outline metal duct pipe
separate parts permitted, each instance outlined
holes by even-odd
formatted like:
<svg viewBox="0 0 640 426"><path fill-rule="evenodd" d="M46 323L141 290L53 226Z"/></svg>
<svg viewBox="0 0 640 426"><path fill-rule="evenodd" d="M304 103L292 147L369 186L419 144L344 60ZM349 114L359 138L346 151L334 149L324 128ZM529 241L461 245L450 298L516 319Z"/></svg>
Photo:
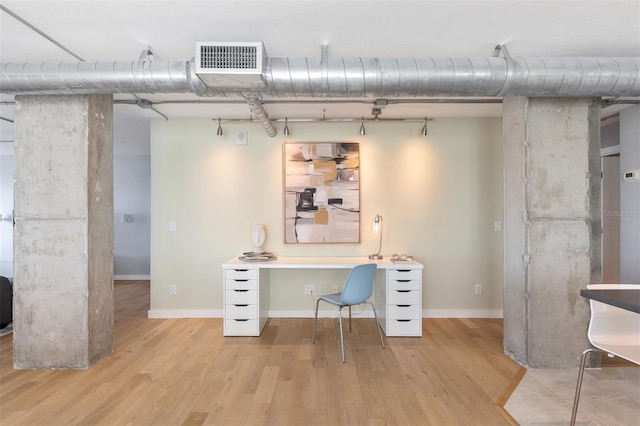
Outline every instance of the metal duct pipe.
<svg viewBox="0 0 640 426"><path fill-rule="evenodd" d="M327 48L323 47L322 58L313 60L302 58L269 58L263 77L266 82L265 94L277 97L331 97L354 98L450 96L561 96L577 97L600 96L640 96L640 57L507 57L398 59L394 58L327 58ZM0 64L0 92L14 94L167 93L194 93L200 96L244 97L270 137L278 134L260 99L262 93L248 94L238 92L231 81L228 86L209 87L197 77L195 61L185 62L149 61L125 62L32 63L19 64L9 63Z"/></svg>
<svg viewBox="0 0 640 426"><path fill-rule="evenodd" d="M141 62L88 62L66 63L6 63L1 65L0 84L0 91L4 93L25 94L93 94L126 93L196 93L200 95L207 95L209 89L194 75L192 62L143 61Z"/></svg>
<svg viewBox="0 0 640 426"><path fill-rule="evenodd" d="M640 96L640 58L634 57L527 57L509 59L500 57L400 59L368 58L325 58L321 61L304 58L270 58L264 77L267 84L266 93L279 97L361 97L478 96ZM208 87L196 76L193 61L183 62L145 61L141 62L102 62L1 64L0 91L4 93L75 94L100 93L167 93L192 92L202 96L219 96L238 97L242 95L228 86Z"/></svg>
<svg viewBox="0 0 640 426"><path fill-rule="evenodd" d="M277 130L274 126L265 109L260 99L256 96L245 96L245 100L249 105L255 117L260 121L268 136L273 137L277 135Z"/></svg>
<svg viewBox="0 0 640 426"><path fill-rule="evenodd" d="M330 58L323 61L304 58L271 58L265 79L271 94L280 97L402 97L435 96L558 96L584 97L591 96L640 96L640 58L614 57L525 57L510 59L498 57L464 58L442 58L422 59L346 58Z"/></svg>

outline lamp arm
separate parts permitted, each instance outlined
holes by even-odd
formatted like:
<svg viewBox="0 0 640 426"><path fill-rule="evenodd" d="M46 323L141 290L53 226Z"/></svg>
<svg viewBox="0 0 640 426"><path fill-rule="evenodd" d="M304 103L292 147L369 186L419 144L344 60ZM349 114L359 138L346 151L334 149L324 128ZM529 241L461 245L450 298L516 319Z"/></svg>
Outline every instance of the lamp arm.
<svg viewBox="0 0 640 426"><path fill-rule="evenodd" d="M377 255L380 255L381 251L382 242L383 232L383 228L381 225L380 230L379 248Z"/></svg>

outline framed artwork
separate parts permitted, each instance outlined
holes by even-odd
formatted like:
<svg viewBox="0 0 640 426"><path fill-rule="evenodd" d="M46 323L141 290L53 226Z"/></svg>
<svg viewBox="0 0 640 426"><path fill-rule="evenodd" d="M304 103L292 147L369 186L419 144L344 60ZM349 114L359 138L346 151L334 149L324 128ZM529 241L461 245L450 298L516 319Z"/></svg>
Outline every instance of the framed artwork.
<svg viewBox="0 0 640 426"><path fill-rule="evenodd" d="M285 243L358 243L360 239L360 179L359 142L287 142L283 144Z"/></svg>

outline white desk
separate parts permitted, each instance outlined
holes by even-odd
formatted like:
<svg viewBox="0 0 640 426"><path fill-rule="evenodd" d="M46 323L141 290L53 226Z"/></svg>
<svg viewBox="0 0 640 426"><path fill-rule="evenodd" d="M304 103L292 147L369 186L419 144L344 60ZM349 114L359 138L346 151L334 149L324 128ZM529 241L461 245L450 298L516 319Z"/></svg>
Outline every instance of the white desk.
<svg viewBox="0 0 640 426"><path fill-rule="evenodd" d="M389 258L375 261L364 257L280 257L276 260L265 262L243 262L236 257L223 264L224 336L259 336L268 318L269 269L350 269L358 264L375 263L379 269L385 270L385 279L383 283L377 283L375 293L376 316L386 336L422 336L422 273L423 265L415 261L408 263L393 263Z"/></svg>

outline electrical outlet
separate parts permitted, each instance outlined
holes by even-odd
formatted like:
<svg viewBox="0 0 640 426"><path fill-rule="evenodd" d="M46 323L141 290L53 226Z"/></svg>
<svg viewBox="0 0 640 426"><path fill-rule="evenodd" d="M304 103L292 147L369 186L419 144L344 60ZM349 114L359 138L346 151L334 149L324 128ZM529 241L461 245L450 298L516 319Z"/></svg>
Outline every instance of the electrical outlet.
<svg viewBox="0 0 640 426"><path fill-rule="evenodd" d="M177 293L177 286L174 284L173 284L169 286L169 294L172 295L176 295Z"/></svg>
<svg viewBox="0 0 640 426"><path fill-rule="evenodd" d="M478 284L480 283L476 284L475 285L475 294L477 295L481 295L482 293L482 284Z"/></svg>
<svg viewBox="0 0 640 426"><path fill-rule="evenodd" d="M314 285L308 285L310 284L306 285L305 286L305 294L312 295L310 294L314 294Z"/></svg>

